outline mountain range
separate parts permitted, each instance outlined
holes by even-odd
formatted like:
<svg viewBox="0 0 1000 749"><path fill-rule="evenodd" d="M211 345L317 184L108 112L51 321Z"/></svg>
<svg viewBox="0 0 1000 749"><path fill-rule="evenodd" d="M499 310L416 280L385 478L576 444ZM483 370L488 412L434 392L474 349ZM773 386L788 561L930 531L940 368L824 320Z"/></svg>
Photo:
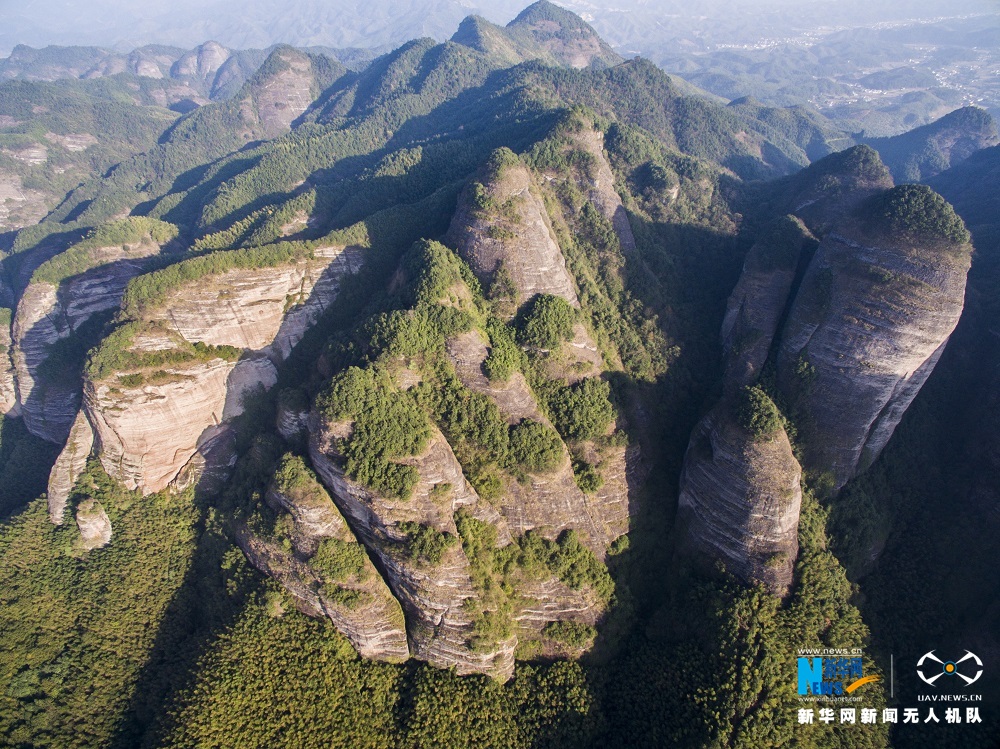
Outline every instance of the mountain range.
<svg viewBox="0 0 1000 749"><path fill-rule="evenodd" d="M993 745L997 716L963 727L872 724L870 732L799 723L793 662L799 648L864 648L866 668L879 675L934 648L973 650L989 663L1000 650L994 561L1000 433L990 413L998 398L996 172L1000 138L990 113L970 106L896 137L872 138L842 130L804 106L777 108L746 97L724 104L640 58L624 60L579 16L541 0L503 26L469 15L446 43L420 37L377 57L313 47L234 52L215 42L184 49L14 51L0 76L0 336L0 675L0 731L10 746L850 746ZM919 681L899 671L899 683L866 686L863 707L915 703ZM994 672L983 675L983 694L999 689Z"/></svg>

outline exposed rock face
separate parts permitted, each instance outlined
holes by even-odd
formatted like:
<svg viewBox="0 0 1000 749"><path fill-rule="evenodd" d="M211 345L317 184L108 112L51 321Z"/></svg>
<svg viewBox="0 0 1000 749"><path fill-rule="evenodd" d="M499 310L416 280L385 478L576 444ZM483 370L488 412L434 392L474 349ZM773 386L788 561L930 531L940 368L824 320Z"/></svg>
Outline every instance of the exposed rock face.
<svg viewBox="0 0 1000 749"><path fill-rule="evenodd" d="M541 0L523 10L506 28L515 39L525 39L538 46L556 63L576 68L595 67L611 67L623 61L599 36L595 31L578 16L546 0Z"/></svg>
<svg viewBox="0 0 1000 749"><path fill-rule="evenodd" d="M113 382L85 383L85 408L96 433L100 459L108 474L119 479L130 489L140 489L145 495L165 489L197 453L204 451L224 429L222 422L241 413L240 395L259 383L271 385L276 381L276 371L272 362L264 357L238 363L217 359L183 368L170 368L163 370L169 379L161 384L146 384L136 388L129 388Z"/></svg>
<svg viewBox="0 0 1000 749"><path fill-rule="evenodd" d="M961 314L970 259L970 246L903 235L892 236L852 223L824 237L804 277L782 337L778 361L779 385L805 416L800 426L810 464L832 474L836 489L869 465L885 446L897 424L934 367Z"/></svg>
<svg viewBox="0 0 1000 749"><path fill-rule="evenodd" d="M276 57L279 62L279 70L269 77L256 89L253 98L244 101L242 111L248 120L254 121L249 107L255 107L256 115L266 138L274 138L289 131L292 122L306 110L315 98L316 79L313 73L311 59L302 53L289 47L284 47L272 54L272 62Z"/></svg>
<svg viewBox="0 0 1000 749"><path fill-rule="evenodd" d="M629 509L628 505L629 489L626 474L638 470L637 449L626 454L625 448L614 448L606 456L589 455L591 464L602 463L602 476L606 483L598 493L588 496L577 487L567 451L558 468L548 473L530 476L526 482L508 481L499 502L501 511L513 535L521 535L530 530L538 530L553 538L566 529L579 530L585 542L602 559L610 542L628 530ZM527 417L552 426L543 414L522 374L515 371L506 383L491 383L481 371L489 348L476 331L453 336L448 342L447 351L460 379L470 390L491 397L511 425Z"/></svg>
<svg viewBox="0 0 1000 749"><path fill-rule="evenodd" d="M291 552L244 529L237 534L239 544L253 564L279 581L294 599L298 608L309 615L329 618L363 656L392 662L406 660L409 656L403 612L327 493L299 458L286 456L282 469L295 477L283 478L280 471L267 493L267 503L280 513L289 513L293 523ZM327 567L323 561L324 543L331 544L338 550L350 549L354 554L351 570L335 565Z"/></svg>
<svg viewBox="0 0 1000 749"><path fill-rule="evenodd" d="M611 222L622 248L625 253L635 252L636 244L627 213L617 192L614 187L614 176L603 148L603 135L594 129L587 128L573 134L573 138L584 151L592 156L594 165L587 184L581 185L585 192L587 198L597 209L604 218Z"/></svg>
<svg viewBox="0 0 1000 749"><path fill-rule="evenodd" d="M722 327L722 342L726 365L726 389L733 390L756 382L766 361L791 292L800 258L803 252L815 246L816 241L801 221L792 216L787 216L774 223L748 252L740 279L730 297Z"/></svg>
<svg viewBox="0 0 1000 749"><path fill-rule="evenodd" d="M17 417L20 411L16 389L13 364L11 358L11 349L12 343L10 326L6 323L9 318L9 310L4 310L5 319L0 320L0 416Z"/></svg>
<svg viewBox="0 0 1000 749"><path fill-rule="evenodd" d="M565 259L555 239L550 220L527 167L517 162L485 176L483 183L472 183L463 193L448 233L448 241L469 264L483 283L488 286L502 265L509 275L518 294L518 302L526 301L538 294L549 294L563 298L575 306L579 306L574 283L566 267ZM476 185L480 185L483 193L489 197L490 205L485 208L475 206Z"/></svg>
<svg viewBox="0 0 1000 749"><path fill-rule="evenodd" d="M55 524L62 524L66 504L73 487L85 470L94 445L94 435L93 430L82 409L78 414L72 426L67 443L50 472L47 490L47 497L50 520Z"/></svg>
<svg viewBox="0 0 1000 749"><path fill-rule="evenodd" d="M243 412L242 398L257 387L271 388L278 378L275 363L284 358L335 297L342 277L358 269L363 259L359 248L330 247L316 250L313 258L277 268L229 271L186 284L172 292L152 317L157 318L163 333L145 333L132 343L135 350L169 349L175 345L174 335L193 343L234 346L251 352L238 362L217 359L164 369L139 386L132 387L116 378L85 384L85 408L95 430L102 463L109 474L146 494L168 487L188 465L183 481L192 482L206 469L224 471L232 460L227 450L218 450L227 430L226 422Z"/></svg>
<svg viewBox="0 0 1000 749"><path fill-rule="evenodd" d="M784 594L791 583L794 564L798 551L797 531L801 500L801 470L793 455L787 435L780 426L770 434L756 437L740 424L730 403L724 401L695 427L684 462L679 503L679 521L685 530L684 543L693 553L709 562L721 560L728 571L745 581L764 583L773 593Z"/></svg>
<svg viewBox="0 0 1000 749"><path fill-rule="evenodd" d="M131 245L93 249L91 259L102 264L57 286L49 282L30 283L21 297L13 325L14 350L13 359L16 369L18 394L25 425L32 434L52 442L61 443L66 440L80 405L80 382L73 373L65 371L66 365L44 368L57 343L69 338L97 313L118 308L127 282L145 269L144 259L160 251L160 246L149 240Z"/></svg>
<svg viewBox="0 0 1000 749"><path fill-rule="evenodd" d="M36 223L42 219L49 210L49 202L52 197L44 192L24 187L20 176L10 172L0 170L0 230L7 231L22 228Z"/></svg>
<svg viewBox="0 0 1000 749"><path fill-rule="evenodd" d="M399 528L400 522L415 522L458 537L453 514L462 506L474 517L497 527L501 546L510 543L511 538L505 522L493 507L481 500L463 476L461 467L444 437L436 430L423 454L400 461L417 468L419 480L410 499L404 501L384 498L347 478L341 469L333 438L350 425L326 425L314 415L309 450L313 465L358 537L377 558L389 585L405 611L412 655L439 667L455 667L458 673L488 672L506 680L513 673L515 638L500 642L491 652L473 652L469 645L472 634L473 617L463 603L478 598L479 594L473 584L470 565L459 543L453 543L436 565L412 559L405 554L405 535ZM434 487L446 484L451 487L443 497L432 494Z"/></svg>
<svg viewBox="0 0 1000 749"><path fill-rule="evenodd" d="M210 83L214 78L216 73L231 56L231 52L217 42L209 41L186 53L175 62L171 71L172 76L179 77L194 77Z"/></svg>
<svg viewBox="0 0 1000 749"><path fill-rule="evenodd" d="M337 295L341 278L358 270L362 263L363 251L354 246L319 248L313 252L315 260L278 268L232 270L183 287L170 295L162 307L169 326L186 340L214 345L228 345L267 353L276 358L284 359Z"/></svg>
<svg viewBox="0 0 1000 749"><path fill-rule="evenodd" d="M83 549L88 551L108 545L112 537L112 528L109 517L101 504L93 499L86 499L77 506L76 513L76 522L81 535L81 545Z"/></svg>

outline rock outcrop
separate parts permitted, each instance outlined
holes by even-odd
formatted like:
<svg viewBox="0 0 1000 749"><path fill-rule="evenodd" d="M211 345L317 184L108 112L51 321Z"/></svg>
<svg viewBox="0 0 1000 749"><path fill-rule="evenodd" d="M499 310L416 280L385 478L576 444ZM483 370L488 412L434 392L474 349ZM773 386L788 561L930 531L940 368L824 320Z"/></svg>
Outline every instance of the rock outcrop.
<svg viewBox="0 0 1000 749"><path fill-rule="evenodd" d="M342 278L360 268L362 253L357 247L318 248L310 258L273 268L239 269L210 274L169 291L156 309L143 312L145 329L128 344L135 355L186 350L192 345L233 347L245 352L239 362L220 357L122 372L85 383L85 409L97 436L98 452L106 471L130 487L148 494L168 487L189 463L196 474L206 469L204 462L228 430L226 423L243 411L243 398L257 388L270 389L278 379L276 367L335 297Z"/></svg>
<svg viewBox="0 0 1000 749"><path fill-rule="evenodd" d="M81 502L76 509L76 521L80 534L80 545L86 551L105 546L110 543L112 536L112 528L109 517L101 504L94 499L90 498Z"/></svg>
<svg viewBox="0 0 1000 749"><path fill-rule="evenodd" d="M238 532L237 541L253 565L280 582L300 610L311 616L328 618L364 657L395 662L406 660L409 656L403 611L325 490L299 457L285 457L266 495L267 503L282 517L290 517L292 526L287 538L291 543L291 549L243 529Z"/></svg>
<svg viewBox="0 0 1000 749"><path fill-rule="evenodd" d="M715 408L695 427L685 459L681 477L679 505L679 524L682 529L684 546L708 564L721 560L728 571L747 582L764 584L773 593L783 595L789 587L798 550L797 530L801 501L801 470L794 456L787 436L777 419L773 404L758 390L745 389ZM751 392L776 418L762 430L749 427L751 420L746 411L750 405Z"/></svg>
<svg viewBox="0 0 1000 749"><path fill-rule="evenodd" d="M875 194L893 187L892 177L875 150L862 144L828 156L812 164L798 173L779 182L773 204L774 214L793 214L801 219L815 236L821 238L862 203Z"/></svg>
<svg viewBox="0 0 1000 749"><path fill-rule="evenodd" d="M636 244L627 213L614 186L614 176L604 151L604 136L594 128L586 127L571 134L571 138L593 161L584 183L579 185L583 190L587 198L604 218L611 223L618 238L623 252L629 254L635 252Z"/></svg>
<svg viewBox="0 0 1000 749"><path fill-rule="evenodd" d="M897 424L934 367L961 314L971 250L966 236L945 237L920 227L958 221L949 205L927 188L902 185L876 199L908 213L894 223L886 218L854 218L824 236L806 273L782 335L778 361L778 384L802 417L799 428L810 467L831 474L837 489L872 462L888 441ZM923 196L918 204L910 201L915 195Z"/></svg>
<svg viewBox="0 0 1000 749"><path fill-rule="evenodd" d="M27 428L32 434L58 444L65 443L81 402L80 380L77 368L81 363L59 355L59 348L73 347L73 336L97 314L115 309L119 306L126 286L130 280L148 268L148 258L160 252L161 246L148 235L139 241L123 245L91 248L84 253L89 270L55 283L45 280L31 282L21 296L13 324L13 355L20 408Z"/></svg>
<svg viewBox="0 0 1000 749"><path fill-rule="evenodd" d="M0 309L0 416L15 417L19 415L20 410L17 396L13 363L11 359L11 349L12 343L10 322L12 312L8 309Z"/></svg>
<svg viewBox="0 0 1000 749"><path fill-rule="evenodd" d="M599 558L603 558L609 544L628 530L629 510L628 504L629 490L626 474L634 475L638 468L637 448L628 453L624 447L605 449L604 455L589 455L591 465L601 464L605 483L599 493L588 495L581 491L576 482L567 451L558 467L552 471L530 476L523 481L507 480L498 503L511 533L518 537L531 530L538 530L554 538L563 530L577 530ZM515 371L505 383L491 382L481 371L489 350L479 333L473 331L453 337L447 344L448 355L462 383L471 390L490 397L511 425L529 418L552 426L540 409L534 395L521 373Z"/></svg>
<svg viewBox="0 0 1000 749"><path fill-rule="evenodd" d="M453 667L460 673L487 672L505 680L513 673L515 638L503 640L477 653L471 649L475 603L480 594L474 585L471 566L460 545L454 515L459 508L499 529L498 543L505 545L512 540L505 522L491 505L481 500L463 475L461 467L443 435L435 430L422 454L398 462L415 467L420 477L409 500L389 499L347 478L341 467L342 458L336 447L336 436L350 433L350 424L325 424L317 414L312 425L309 452L314 467L359 539L377 558L389 585L405 611L412 655L442 668ZM407 551L407 536L402 523L415 523L451 537L452 541L437 561L414 558Z"/></svg>
<svg viewBox="0 0 1000 749"><path fill-rule="evenodd" d="M803 253L815 248L816 241L801 221L793 216L787 216L772 224L752 247L747 255L739 282L730 296L722 328L722 346L726 363L725 386L728 391L756 383L767 359L775 336L787 307L798 267Z"/></svg>
<svg viewBox="0 0 1000 749"><path fill-rule="evenodd" d="M49 517L54 524L62 524L66 505L73 487L84 472L94 447L94 432L82 409L74 421L70 431L67 443L58 457L50 472L47 488L47 497Z"/></svg>
<svg viewBox="0 0 1000 749"><path fill-rule="evenodd" d="M482 177L482 181L473 181L462 193L448 232L448 241L469 264L485 286L489 286L502 268L509 276L517 292L516 303L524 302L541 293L562 297L575 306L579 306L575 285L566 267L565 259L556 241L550 220L530 172L512 153L500 151Z"/></svg>

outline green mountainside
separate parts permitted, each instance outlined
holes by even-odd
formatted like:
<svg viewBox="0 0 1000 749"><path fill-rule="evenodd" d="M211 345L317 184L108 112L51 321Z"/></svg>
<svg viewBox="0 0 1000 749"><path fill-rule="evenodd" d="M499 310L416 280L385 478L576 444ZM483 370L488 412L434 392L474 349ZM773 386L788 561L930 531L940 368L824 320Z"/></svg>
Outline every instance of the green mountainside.
<svg viewBox="0 0 1000 749"><path fill-rule="evenodd" d="M859 145L806 108L775 109L747 99L719 106L640 58L623 62L580 17L542 0L503 27L469 16L448 43L419 38L356 69L321 51L279 46L260 59L244 55L226 91L207 72L208 44L185 64L205 101L179 116L159 96L168 85L126 70L88 80L0 83L0 177L44 194L44 211L5 225L0 291L0 746L767 747L992 746L998 719L926 735L910 726L799 724L795 658L799 648L865 648L865 669L884 678L864 688L864 708L905 707L884 683L891 656L914 658L932 647L996 648L996 607L977 607L976 594L993 600L990 473L1000 440L976 404L997 400L995 371L971 365L981 353L995 363L996 233L987 196L997 149L941 148L942 137ZM849 466L824 461L824 406L857 395L835 380L837 367L858 363L856 382L896 363L865 339L876 326L891 349L919 349L916 386L874 385L892 393L885 441ZM746 485L720 534L754 540L770 471L795 486L780 501L781 554L750 548L745 566L708 551L725 545L686 513ZM992 121L972 109L937 132L989 134ZM797 326L810 326L843 350L796 347ZM892 185L898 169L922 177L943 166L932 186ZM932 309L934 342L905 337ZM58 58L83 70L108 59L75 51ZM138 58L184 61L178 50L144 48ZM52 60L20 50L18 60L36 73ZM745 465L750 455L777 455L785 467ZM945 572L916 543L933 535ZM80 151L58 143L85 133L93 141ZM33 163L13 155L44 147L48 156Z"/></svg>

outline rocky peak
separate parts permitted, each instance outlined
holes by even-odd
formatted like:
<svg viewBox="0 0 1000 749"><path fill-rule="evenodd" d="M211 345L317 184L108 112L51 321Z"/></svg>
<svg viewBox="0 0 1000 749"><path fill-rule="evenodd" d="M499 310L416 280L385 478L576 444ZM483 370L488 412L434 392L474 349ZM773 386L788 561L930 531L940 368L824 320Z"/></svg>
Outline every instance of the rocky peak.
<svg viewBox="0 0 1000 749"><path fill-rule="evenodd" d="M363 256L359 247L316 247L309 257L292 258L268 267L216 269L211 256L187 261L187 281L178 284L178 265L140 279L156 288L161 278L165 288L157 299L141 301L136 286L125 298L123 315L133 318L105 340L93 358L84 390L85 411L95 430L99 456L108 474L147 494L163 489L183 475L211 470L213 461L230 459L222 448L229 433L228 422L242 412L244 396L259 388L269 389L277 380L276 362L282 361L338 294L341 279L359 269ZM160 428L165 422L173 425L169 431Z"/></svg>
<svg viewBox="0 0 1000 749"><path fill-rule="evenodd" d="M566 261L556 241L551 222L530 170L510 150L502 149L494 153L487 167L463 190L446 239L469 264L486 288L494 282L501 271L508 275L516 293L518 303L526 301L541 293L561 297L575 306L579 306L574 283L566 267Z"/></svg>
<svg viewBox="0 0 1000 749"><path fill-rule="evenodd" d="M239 97L240 111L244 121L260 129L260 135L267 138L274 138L289 131L293 122L306 111L321 91L330 81L319 75L311 56L291 47L282 45L274 49L264 63L247 83Z"/></svg>
<svg viewBox="0 0 1000 749"><path fill-rule="evenodd" d="M217 42L209 41L182 55L174 64L170 73L175 77L192 77L200 79L203 83L210 84L217 72L230 57L232 52Z"/></svg>
<svg viewBox="0 0 1000 749"><path fill-rule="evenodd" d="M871 197L823 237L798 291L782 334L778 362L778 385L801 417L800 432L810 467L830 475L837 489L877 457L936 363L962 312L971 248L965 228L945 200L925 186L904 185Z"/></svg>
<svg viewBox="0 0 1000 749"><path fill-rule="evenodd" d="M540 48L558 64L576 68L595 67L610 67L622 62L622 58L610 48L588 24L575 14L545 0L540 0L525 9L507 25L507 30L514 38L529 41Z"/></svg>
<svg viewBox="0 0 1000 749"><path fill-rule="evenodd" d="M695 428L685 458L680 482L679 522L683 535L683 544L694 556L710 565L720 560L729 572L748 583L762 583L773 593L783 595L789 589L798 549L797 531L801 502L801 471L774 405L758 388L742 388L715 407Z"/></svg>
<svg viewBox="0 0 1000 749"><path fill-rule="evenodd" d="M893 186L892 177L874 149L862 144L834 154L815 162L798 173L777 183L775 206L777 212L798 216L815 235L821 236L840 219L849 214L869 196Z"/></svg>
<svg viewBox="0 0 1000 749"><path fill-rule="evenodd" d="M805 254L815 249L817 241L798 218L788 215L769 225L748 252L740 278L729 299L721 333L723 350L726 364L725 387L727 391L756 383L768 358L783 315L786 311L798 268Z"/></svg>

